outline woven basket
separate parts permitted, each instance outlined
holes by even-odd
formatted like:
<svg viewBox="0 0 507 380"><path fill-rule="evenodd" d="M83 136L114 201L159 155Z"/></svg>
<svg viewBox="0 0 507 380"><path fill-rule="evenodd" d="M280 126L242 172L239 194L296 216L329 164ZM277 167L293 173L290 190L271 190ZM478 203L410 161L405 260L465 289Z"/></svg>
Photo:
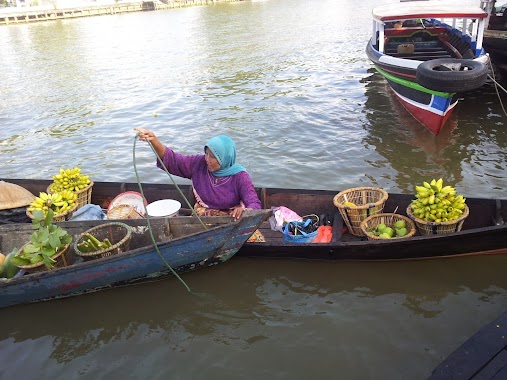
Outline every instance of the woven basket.
<svg viewBox="0 0 507 380"><path fill-rule="evenodd" d="M92 228L82 233L78 239L74 243L74 251L86 261L114 255L128 250L132 232L130 226L119 222L112 222L104 224ZM81 252L78 247L85 239L84 235L89 233L102 242L107 237L112 244L109 248L92 252Z"/></svg>
<svg viewBox="0 0 507 380"><path fill-rule="evenodd" d="M82 189L78 191L74 191L74 192L77 196L76 204L78 209L82 207L87 204L91 203L92 188L95 182L91 181L89 185L87 187ZM50 189L51 185L50 184L47 188L47 192L48 194L52 193Z"/></svg>
<svg viewBox="0 0 507 380"><path fill-rule="evenodd" d="M360 227L364 235L370 240L387 240L368 232L371 230L376 228L379 224L384 224L392 227L396 222L401 220L405 221L407 230L408 231L406 235L402 237L393 237L394 239L398 239L410 237L415 235L416 231L416 227L413 221L407 217L399 214L391 213L380 213L371 216L367 218L361 222Z"/></svg>
<svg viewBox="0 0 507 380"><path fill-rule="evenodd" d="M406 211L408 217L414 221L421 235L427 235L446 234L461 231L464 221L469 214L469 209L467 205L466 205L460 218L451 221L445 222L436 222L426 221L418 218L413 215L411 210L411 206L409 205Z"/></svg>
<svg viewBox="0 0 507 380"><path fill-rule="evenodd" d="M56 254L52 256L52 259L56 261L53 265L54 265L52 269L58 268L65 267L70 264L69 257L68 258L69 252L70 243L61 248ZM23 265L18 265L18 267L24 269L29 273L33 273L48 270L45 265L43 261L35 264ZM26 244L20 248L16 254L17 255L21 254Z"/></svg>
<svg viewBox="0 0 507 380"><path fill-rule="evenodd" d="M112 220L117 219L137 219L144 218L135 210L137 209L133 206L125 204L121 204L116 206L115 206L108 211L107 214L107 218Z"/></svg>
<svg viewBox="0 0 507 380"><path fill-rule="evenodd" d="M334 205L338 208L342 217L345 222L349 232L353 235L358 236L364 236L364 235L360 227L361 222L370 216L382 212L386 201L388 198L388 194L384 189L369 187L359 187L357 188L352 188L341 192L336 195L333 200ZM344 206L344 202L350 202L355 204L357 206Z"/></svg>
<svg viewBox="0 0 507 380"><path fill-rule="evenodd" d="M91 203L92 188L95 182L91 181L90 180L90 184L87 187L75 192L77 196L77 207L78 209L83 206Z"/></svg>
<svg viewBox="0 0 507 380"><path fill-rule="evenodd" d="M73 208L64 213L60 214L54 214L53 219L54 222L67 221L71 219L74 213L77 209L77 203ZM33 220L34 218L33 213L27 210L26 213L29 218Z"/></svg>

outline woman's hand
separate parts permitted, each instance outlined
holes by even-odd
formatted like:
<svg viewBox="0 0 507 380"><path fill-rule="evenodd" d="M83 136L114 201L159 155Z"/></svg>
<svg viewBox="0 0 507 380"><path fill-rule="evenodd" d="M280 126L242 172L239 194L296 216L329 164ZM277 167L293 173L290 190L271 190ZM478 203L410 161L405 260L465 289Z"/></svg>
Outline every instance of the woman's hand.
<svg viewBox="0 0 507 380"><path fill-rule="evenodd" d="M150 142L158 138L156 136L151 130L149 130L142 128L134 128L134 130L138 132L139 139L143 141L148 141Z"/></svg>
<svg viewBox="0 0 507 380"><path fill-rule="evenodd" d="M240 219L244 211L248 209L249 208L245 208L243 205L238 205L240 206L237 206L232 209L231 216L236 220Z"/></svg>
<svg viewBox="0 0 507 380"><path fill-rule="evenodd" d="M142 128L134 128L134 130L138 132L139 139L143 141L145 141L151 143L153 148L154 148L156 153L159 157L161 159L163 159L165 151L165 147L159 140L154 133L150 130Z"/></svg>

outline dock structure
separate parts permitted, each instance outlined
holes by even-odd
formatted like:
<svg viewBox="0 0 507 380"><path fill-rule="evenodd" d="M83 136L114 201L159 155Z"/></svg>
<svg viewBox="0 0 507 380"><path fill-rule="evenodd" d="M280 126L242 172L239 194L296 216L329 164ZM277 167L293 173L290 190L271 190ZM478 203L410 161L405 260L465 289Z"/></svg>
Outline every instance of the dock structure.
<svg viewBox="0 0 507 380"><path fill-rule="evenodd" d="M107 15L130 12L151 11L170 9L175 8L206 5L223 2L236 2L244 0L167 0L163 2L156 1L119 2L112 4L83 6L73 8L51 9L47 7L27 7L10 9L8 8L0 8L0 25L14 24L47 21L62 19Z"/></svg>

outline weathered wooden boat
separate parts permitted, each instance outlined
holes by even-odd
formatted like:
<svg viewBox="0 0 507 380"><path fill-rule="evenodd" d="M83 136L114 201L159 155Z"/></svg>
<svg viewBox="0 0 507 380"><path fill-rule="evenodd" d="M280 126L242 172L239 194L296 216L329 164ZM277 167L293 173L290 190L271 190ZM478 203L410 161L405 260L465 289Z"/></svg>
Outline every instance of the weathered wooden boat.
<svg viewBox="0 0 507 380"><path fill-rule="evenodd" d="M430 1L409 1L407 2L383 4L373 9L373 36L367 44L366 53L378 72L383 75L399 100L411 114L433 134L437 135L450 116L458 101L458 94L481 87L487 80L489 58L482 46L487 13L478 6L471 6ZM449 25L441 20L450 20Z"/></svg>
<svg viewBox="0 0 507 380"><path fill-rule="evenodd" d="M464 222L461 231L445 235L416 235L409 238L382 240L368 240L364 237L354 236L344 230L344 222L332 200L339 191L321 190L303 190L268 188L257 188L263 209L285 206L302 216L311 214L326 215L333 221L333 235L330 243L284 243L282 233L272 230L269 221L263 222L259 228L267 242L246 242L235 256L247 257L339 260L392 260L443 257L468 254L507 253L507 226L504 222L507 218L507 199L491 199L467 197L466 202L469 208L469 215ZM139 185L134 183L94 182L92 196L92 203L107 208L108 204L119 194L129 191L139 191ZM186 204L179 192L174 186L163 184L142 184L143 192L148 202L164 199L174 199ZM401 194L389 193L384 208L384 212L404 214L413 197L409 194ZM52 181L44 180L5 179L9 182L15 183L36 194L45 190ZM20 209L9 218L11 222L29 221L24 213L24 209ZM180 185L181 190L193 205L193 193L189 185ZM188 208L180 210L180 216L192 214Z"/></svg>
<svg viewBox="0 0 507 380"><path fill-rule="evenodd" d="M71 296L113 287L121 286L163 278L174 274L164 261L177 273L203 268L224 262L231 258L249 237L270 214L269 210L252 210L237 222L228 217L203 218L201 223L195 218L159 218L150 220L150 227L157 242L159 254L152 242L146 219L129 220L129 225L133 227L128 250L117 254L85 261L71 247L67 255L68 266L27 274L22 269L14 278L0 280L0 307ZM14 247L18 249L28 242L33 231L31 224L8 224L0 226L0 252L10 252ZM64 223L66 231L76 239L85 231L96 225L111 222L106 220L100 221L80 221Z"/></svg>
<svg viewBox="0 0 507 380"><path fill-rule="evenodd" d="M446 380L459 379L464 380L481 379L486 380L503 379L507 379L507 341L505 338L507 335L507 313L504 313L498 318L482 328L452 353L434 369L428 380Z"/></svg>
<svg viewBox="0 0 507 380"><path fill-rule="evenodd" d="M495 4L499 3L492 0L481 0L481 6L490 16L487 28L484 32L484 39L483 43L484 47L491 56L491 59L495 66L503 71L507 71L507 2L500 2L500 6Z"/></svg>

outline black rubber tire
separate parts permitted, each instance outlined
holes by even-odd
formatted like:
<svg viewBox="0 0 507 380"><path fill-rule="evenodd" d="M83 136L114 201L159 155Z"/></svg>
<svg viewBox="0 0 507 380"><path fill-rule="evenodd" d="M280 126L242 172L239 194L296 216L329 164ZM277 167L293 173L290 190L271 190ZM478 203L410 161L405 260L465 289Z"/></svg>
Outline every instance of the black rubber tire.
<svg viewBox="0 0 507 380"><path fill-rule="evenodd" d="M429 89L436 91L457 93L455 92L463 92L476 89L482 86L487 81L488 68L485 64L476 61L463 59L448 59L445 58L426 61L419 65L416 72L416 79L419 84Z"/></svg>

